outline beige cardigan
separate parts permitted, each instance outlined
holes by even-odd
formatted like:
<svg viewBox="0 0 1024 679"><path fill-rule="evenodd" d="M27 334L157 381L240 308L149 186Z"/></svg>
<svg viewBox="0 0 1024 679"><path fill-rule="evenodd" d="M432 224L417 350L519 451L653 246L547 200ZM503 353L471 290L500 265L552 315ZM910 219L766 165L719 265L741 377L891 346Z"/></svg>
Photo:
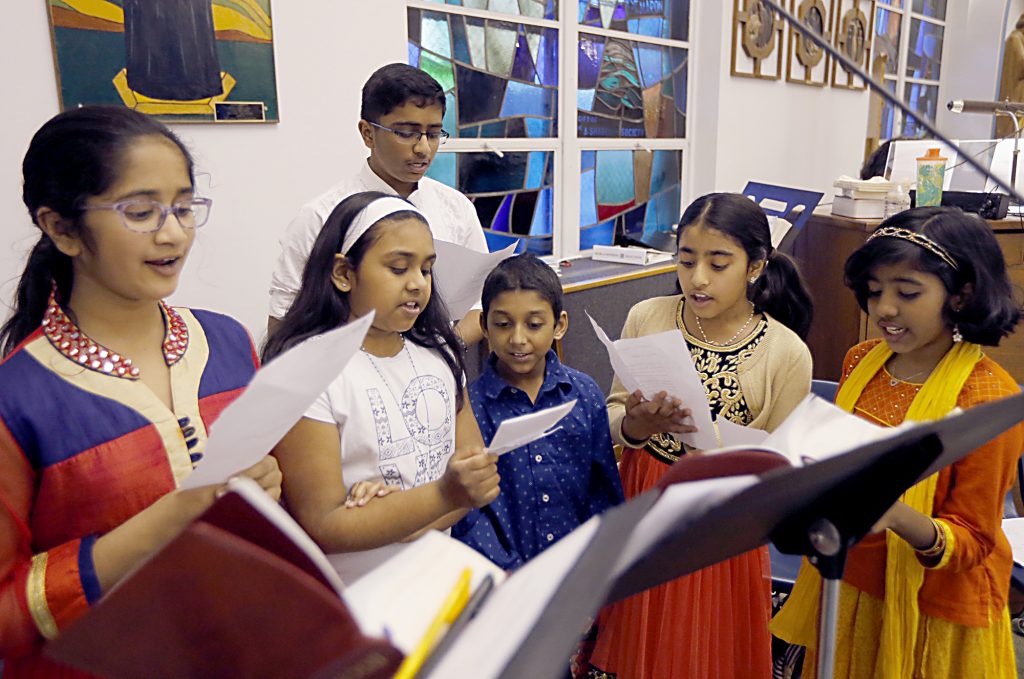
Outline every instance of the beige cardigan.
<svg viewBox="0 0 1024 679"><path fill-rule="evenodd" d="M794 332L780 322L766 315L768 324L764 337L747 360L740 365L738 377L746 403L753 417L750 427L772 431L779 425L810 391L812 371L812 359L807 347ZM622 338L638 337L677 329L677 310L681 295L650 298L637 304L630 310L621 333ZM628 446L633 444L626 442L621 431L628 393L616 376L607 403L612 436L615 443Z"/></svg>

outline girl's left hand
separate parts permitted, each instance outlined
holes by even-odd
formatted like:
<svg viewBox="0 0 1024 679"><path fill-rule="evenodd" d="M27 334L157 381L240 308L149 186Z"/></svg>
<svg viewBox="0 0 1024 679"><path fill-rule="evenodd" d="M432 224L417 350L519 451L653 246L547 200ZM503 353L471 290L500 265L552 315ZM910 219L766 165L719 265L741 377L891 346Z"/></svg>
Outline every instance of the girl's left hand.
<svg viewBox="0 0 1024 679"><path fill-rule="evenodd" d="M350 489L349 494L345 502L345 506L349 508L365 506L370 500L376 497L383 497L393 492L402 490L401 486L389 485L383 481L361 481L354 484Z"/></svg>

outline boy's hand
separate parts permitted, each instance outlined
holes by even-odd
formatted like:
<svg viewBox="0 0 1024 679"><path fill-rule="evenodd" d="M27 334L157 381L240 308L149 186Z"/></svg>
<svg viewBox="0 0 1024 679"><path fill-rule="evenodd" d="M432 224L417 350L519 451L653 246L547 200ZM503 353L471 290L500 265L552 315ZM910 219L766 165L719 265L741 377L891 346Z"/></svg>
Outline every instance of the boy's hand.
<svg viewBox="0 0 1024 679"><path fill-rule="evenodd" d="M402 490L401 486L389 485L380 479L373 481L361 481L356 483L350 488L348 496L345 502L345 506L349 508L365 506L372 499L376 497L383 497L393 492Z"/></svg>
<svg viewBox="0 0 1024 679"><path fill-rule="evenodd" d="M482 507L493 501L499 495L499 477L496 464L497 456L487 453L483 448L476 446L456 451L449 460L446 471L441 480L442 493L455 507L476 508Z"/></svg>
<svg viewBox="0 0 1024 679"><path fill-rule="evenodd" d="M692 413L678 399L671 397L664 391L657 393L652 400L645 400L641 392L638 390L629 395L625 405L626 413L621 425L622 433L627 439L634 441L645 441L656 433L675 433L680 434L696 432L697 428L682 421Z"/></svg>

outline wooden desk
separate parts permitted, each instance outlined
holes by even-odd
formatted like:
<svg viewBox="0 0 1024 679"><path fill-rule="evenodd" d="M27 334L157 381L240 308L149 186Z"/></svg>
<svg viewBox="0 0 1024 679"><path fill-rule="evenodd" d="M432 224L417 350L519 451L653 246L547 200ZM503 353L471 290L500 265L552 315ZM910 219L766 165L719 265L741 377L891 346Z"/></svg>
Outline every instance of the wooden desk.
<svg viewBox="0 0 1024 679"><path fill-rule="evenodd" d="M843 284L843 269L847 257L862 244L878 224L879 220L858 220L816 212L794 240L792 254L799 264L815 303L815 315L807 342L814 360L814 378L838 380L846 351L855 344L866 339L880 336L878 329L868 324L866 315L860 309L852 292ZM1003 251L1012 282L1020 289L1024 289L1024 222L1018 219L989 222ZM1024 383L1024 328L1018 326L1017 332L1004 339L998 348L985 347L985 351L1004 367L1020 383Z"/></svg>

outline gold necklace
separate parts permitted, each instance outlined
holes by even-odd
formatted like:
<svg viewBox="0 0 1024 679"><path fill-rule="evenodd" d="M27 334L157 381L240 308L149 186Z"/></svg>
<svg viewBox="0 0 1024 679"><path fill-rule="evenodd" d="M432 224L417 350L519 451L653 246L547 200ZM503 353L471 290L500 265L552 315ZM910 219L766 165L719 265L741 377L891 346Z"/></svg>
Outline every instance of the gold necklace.
<svg viewBox="0 0 1024 679"><path fill-rule="evenodd" d="M926 368L904 378L900 378L895 375L891 367L887 367L887 370L890 376L890 386L894 387L900 382L909 382L913 379L924 374L929 373L933 369Z"/></svg>
<svg viewBox="0 0 1024 679"><path fill-rule="evenodd" d="M754 314L754 306L752 303L750 313L746 321L734 335L729 339L721 343L714 341L708 339L702 327L699 316L695 316L698 329L705 343L715 346L729 346L734 342L749 325L753 318Z"/></svg>

